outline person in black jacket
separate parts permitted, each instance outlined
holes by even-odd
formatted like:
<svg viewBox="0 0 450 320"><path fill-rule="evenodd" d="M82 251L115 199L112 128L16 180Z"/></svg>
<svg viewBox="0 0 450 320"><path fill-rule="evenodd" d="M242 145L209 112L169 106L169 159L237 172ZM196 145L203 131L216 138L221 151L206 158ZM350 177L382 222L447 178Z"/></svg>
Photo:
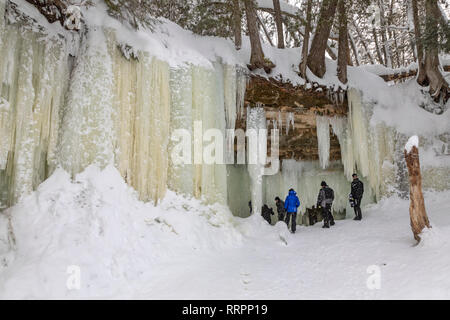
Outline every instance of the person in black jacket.
<svg viewBox="0 0 450 320"><path fill-rule="evenodd" d="M286 212L284 206L284 201L283 201L278 197L276 197L275 200L277 209L278 217L278 221L285 221L285 214Z"/></svg>
<svg viewBox="0 0 450 320"><path fill-rule="evenodd" d="M273 209L268 207L265 203L262 208L262 212L261 214L264 219L270 224L271 224L271 215L274 215Z"/></svg>
<svg viewBox="0 0 450 320"><path fill-rule="evenodd" d="M322 181L321 186L322 188L320 189L317 201L317 206L318 208L322 208L322 214L324 221L323 229L324 228L329 228L331 224L331 226L335 225L334 218L331 212L332 202L333 204L334 198L334 193L333 189L330 188L325 181Z"/></svg>
<svg viewBox="0 0 450 320"><path fill-rule="evenodd" d="M351 194L354 200L354 209L356 217L355 216L354 220L362 220L362 214L360 206L361 206L361 201L363 196L364 190L364 185L358 178L357 174L352 174L353 180L351 184Z"/></svg>

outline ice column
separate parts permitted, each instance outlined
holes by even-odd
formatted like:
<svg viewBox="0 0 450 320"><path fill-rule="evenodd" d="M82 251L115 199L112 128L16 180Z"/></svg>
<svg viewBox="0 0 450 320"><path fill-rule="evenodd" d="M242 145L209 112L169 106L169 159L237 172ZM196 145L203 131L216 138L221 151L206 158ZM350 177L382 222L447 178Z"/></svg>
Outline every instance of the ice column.
<svg viewBox="0 0 450 320"><path fill-rule="evenodd" d="M328 117L324 116L316 116L317 136L318 140L319 158L320 164L322 169L326 169L329 164L330 150L330 128L329 121Z"/></svg>
<svg viewBox="0 0 450 320"><path fill-rule="evenodd" d="M344 173L347 179L351 182L352 175L354 172L354 163L353 152L352 139L350 135L351 133L348 127L348 117L339 117L335 116L329 118L330 123L332 127L333 132L338 138L340 144L341 152L341 159L344 169Z"/></svg>
<svg viewBox="0 0 450 320"><path fill-rule="evenodd" d="M248 108L247 113L247 133L250 134L247 150L248 150L248 169L251 182L251 197L253 213L258 215L260 214L263 202L263 194L262 183L267 153L267 142L266 119L264 108L260 107Z"/></svg>
<svg viewBox="0 0 450 320"><path fill-rule="evenodd" d="M171 68L170 84L171 100L171 137L177 129L180 134L184 132L189 135L184 139L189 139L188 143L192 146L190 150L192 152L193 123L192 112L192 98L193 94L192 89L192 69L189 67ZM193 195L193 175L192 154L189 154L190 163L173 163L171 158L169 159L168 186L173 191L188 195ZM169 146L169 157L174 150L175 146L180 144L183 138L182 136L173 137L180 140L174 141L170 141ZM177 156L182 156L178 154Z"/></svg>
<svg viewBox="0 0 450 320"><path fill-rule="evenodd" d="M113 122L114 115L113 100L113 79L112 60L107 50L106 39L102 30L98 28L91 28L81 46L71 81L67 104L64 109L63 128L59 155L60 163L68 172L75 174L80 172L92 164L102 167L113 162L114 141Z"/></svg>

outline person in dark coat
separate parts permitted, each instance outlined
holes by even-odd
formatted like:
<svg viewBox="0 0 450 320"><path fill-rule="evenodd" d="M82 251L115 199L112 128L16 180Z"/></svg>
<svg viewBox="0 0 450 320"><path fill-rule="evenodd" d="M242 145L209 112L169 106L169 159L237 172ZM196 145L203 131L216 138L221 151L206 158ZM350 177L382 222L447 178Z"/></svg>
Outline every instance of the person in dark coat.
<svg viewBox="0 0 450 320"><path fill-rule="evenodd" d="M289 189L289 194L286 198L284 207L287 213L286 218L286 222L289 227L289 221L291 221L291 227L292 233L295 233L296 229L296 225L297 211L300 204L299 198L298 198L296 193L293 189Z"/></svg>
<svg viewBox="0 0 450 320"><path fill-rule="evenodd" d="M364 185L358 178L357 174L352 174L353 180L351 184L351 194L354 200L354 206L355 216L354 220L362 220L362 215L361 208L360 208L363 195L364 191Z"/></svg>
<svg viewBox="0 0 450 320"><path fill-rule="evenodd" d="M275 200L277 209L278 217L278 221L285 221L285 217L286 211L284 207L284 201L283 201L278 197L276 197Z"/></svg>
<svg viewBox="0 0 450 320"><path fill-rule="evenodd" d="M264 219L270 224L271 224L271 215L274 215L273 209L268 207L265 203L264 206L262 208L262 212L261 214Z"/></svg>
<svg viewBox="0 0 450 320"><path fill-rule="evenodd" d="M331 212L332 204L334 200L334 193L333 189L330 188L325 181L322 181L321 186L322 188L320 189L317 201L317 207L322 209L322 214L324 221L324 222L323 228L329 228L331 224L331 226L335 225L334 218Z"/></svg>

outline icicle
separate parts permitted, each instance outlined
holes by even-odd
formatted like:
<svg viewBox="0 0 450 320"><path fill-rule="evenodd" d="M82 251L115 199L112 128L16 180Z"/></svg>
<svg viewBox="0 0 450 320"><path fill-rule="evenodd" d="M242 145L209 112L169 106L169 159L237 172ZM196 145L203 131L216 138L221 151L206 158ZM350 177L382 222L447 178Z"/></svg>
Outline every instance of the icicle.
<svg viewBox="0 0 450 320"><path fill-rule="evenodd" d="M237 114L241 119L244 115L244 113L245 95L247 86L248 78L246 74L246 71L242 68L237 66L236 69L236 81L237 95L236 99L237 103Z"/></svg>
<svg viewBox="0 0 450 320"><path fill-rule="evenodd" d="M341 106L344 102L345 98L345 91L341 90L339 92L339 103Z"/></svg>
<svg viewBox="0 0 450 320"><path fill-rule="evenodd" d="M292 125L292 127L293 131L295 128L295 121L294 114L291 112L290 112L286 114L286 135L290 134L289 133L289 130Z"/></svg>
<svg viewBox="0 0 450 320"><path fill-rule="evenodd" d="M329 119L331 125L334 133L338 138L340 144L341 152L341 160L344 167L344 173L348 180L351 181L351 177L354 171L353 148L350 141L350 147L349 149L348 136L349 132L348 127L348 119L345 117L339 117L335 116L330 118Z"/></svg>
<svg viewBox="0 0 450 320"><path fill-rule="evenodd" d="M264 108L260 107L249 108L247 112L247 131L252 130L257 134L250 141L247 148L249 153L248 157L249 163L247 166L251 182L251 197L253 212L254 215L259 215L263 204L263 196L262 183L267 152L264 152L263 147L267 142L267 135L264 137L260 137L260 129L266 129L266 117ZM261 141L262 138L265 141Z"/></svg>
<svg viewBox="0 0 450 320"><path fill-rule="evenodd" d="M317 135L318 141L319 155L319 159L322 169L326 169L329 165L330 149L330 128L329 121L328 117L324 116L316 116Z"/></svg>
<svg viewBox="0 0 450 320"><path fill-rule="evenodd" d="M283 125L282 114L280 110L278 113L278 122L279 132L282 133L283 131Z"/></svg>
<svg viewBox="0 0 450 320"><path fill-rule="evenodd" d="M237 106L242 102L237 100L241 98L237 92L242 88L238 88L238 75L235 66L225 65L223 69L224 79L223 83L224 91L226 123L226 128L230 129L234 129L237 116L237 110L241 106Z"/></svg>

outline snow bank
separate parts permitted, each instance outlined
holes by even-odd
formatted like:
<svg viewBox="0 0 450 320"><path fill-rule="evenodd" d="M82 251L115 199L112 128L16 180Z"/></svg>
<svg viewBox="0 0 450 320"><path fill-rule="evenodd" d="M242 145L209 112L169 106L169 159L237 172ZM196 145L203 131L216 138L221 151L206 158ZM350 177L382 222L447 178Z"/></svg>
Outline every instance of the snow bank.
<svg viewBox="0 0 450 320"><path fill-rule="evenodd" d="M1 235L0 240L0 259L5 267L0 274L0 297L19 298L47 297L52 298L107 297L123 297L132 295L131 288L147 277L152 276L155 265L182 255L185 259L199 250L218 251L239 246L244 236L235 228L239 219L233 217L228 208L218 205L204 206L197 200L183 198L170 192L158 207L138 201L136 192L125 183L117 170L110 166L102 171L92 165L72 181L68 173L59 169L32 194L5 213L10 216L16 241L14 255L6 251L5 226L7 221L0 216ZM66 286L67 270L71 265L80 267L82 279L81 290L69 291Z"/></svg>

